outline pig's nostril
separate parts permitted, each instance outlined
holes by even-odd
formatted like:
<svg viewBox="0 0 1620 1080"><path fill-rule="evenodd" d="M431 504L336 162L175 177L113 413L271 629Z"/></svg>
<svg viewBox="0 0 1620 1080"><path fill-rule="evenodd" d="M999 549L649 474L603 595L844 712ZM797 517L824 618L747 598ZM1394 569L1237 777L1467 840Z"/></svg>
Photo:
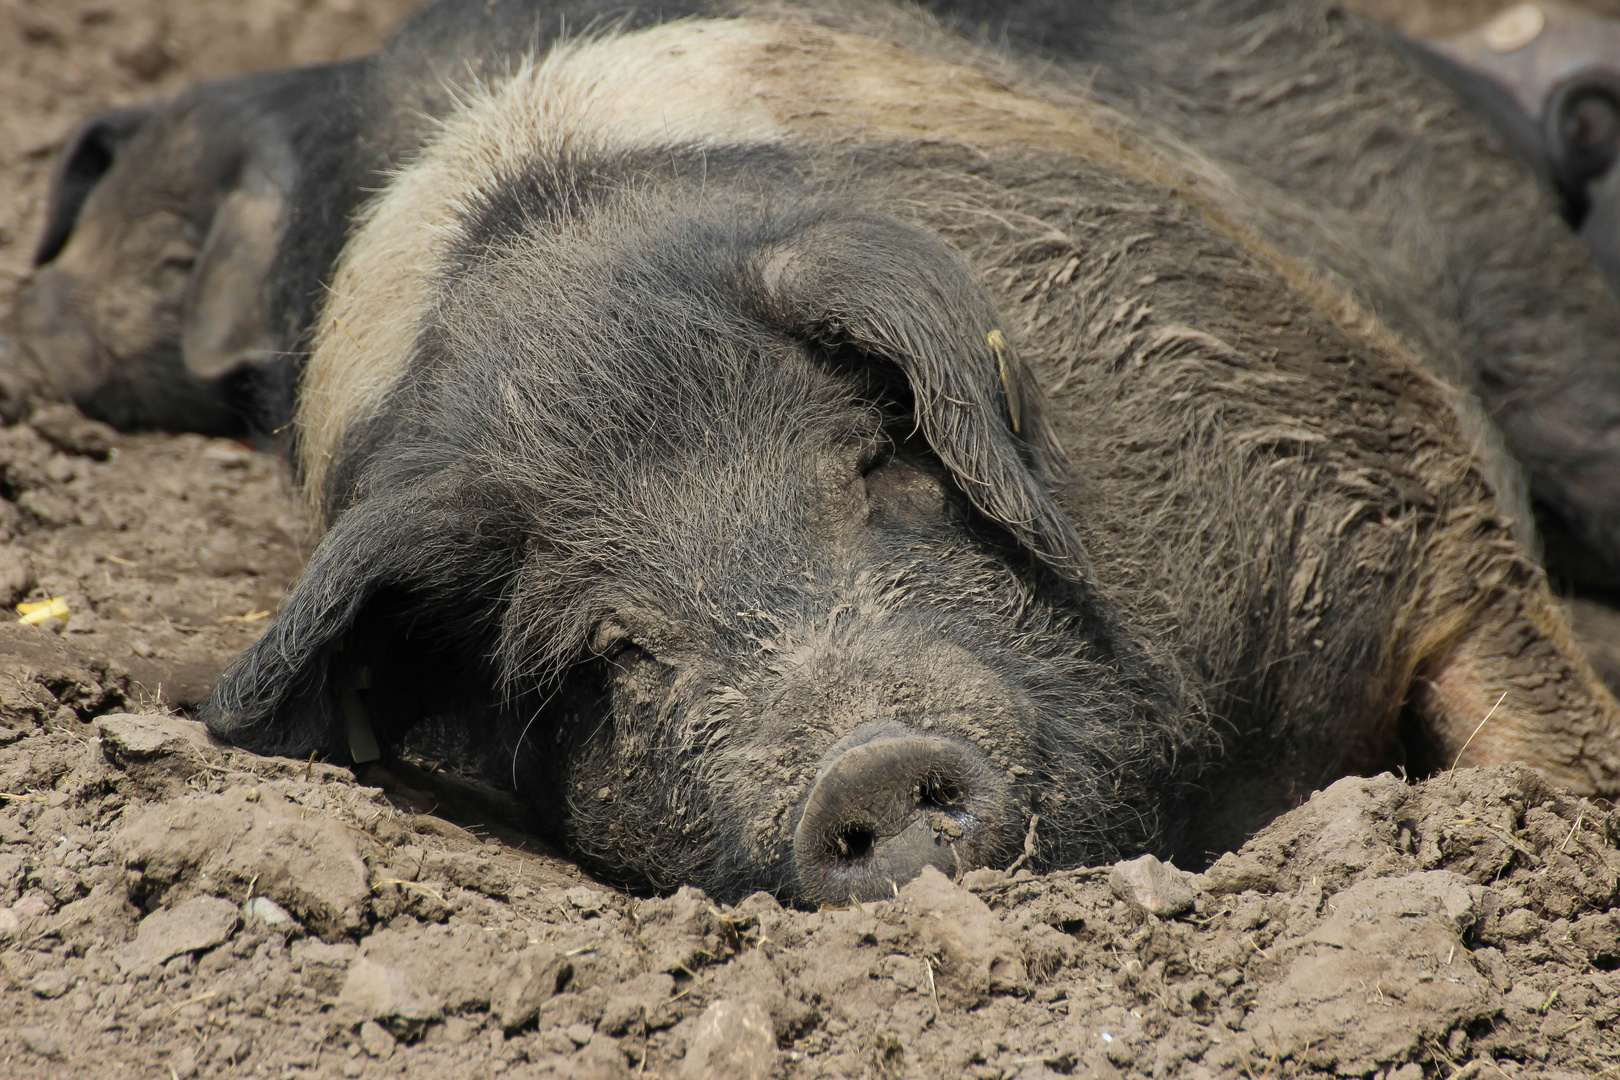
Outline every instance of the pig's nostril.
<svg viewBox="0 0 1620 1080"><path fill-rule="evenodd" d="M877 834L871 825L849 825L838 830L832 835L833 847L838 858L846 862L856 862L870 855L877 841Z"/></svg>
<svg viewBox="0 0 1620 1080"><path fill-rule="evenodd" d="M844 751L827 766L812 788L794 836L795 860L805 900L834 903L883 897L930 865L953 873L1000 859L1010 844L1016 847L1017 815L1013 813L1006 781L976 749L941 739L919 736L877 738Z"/></svg>
<svg viewBox="0 0 1620 1080"><path fill-rule="evenodd" d="M917 800L919 806L930 809L944 810L955 808L963 799L963 793L957 785L934 778L926 778L918 783Z"/></svg>

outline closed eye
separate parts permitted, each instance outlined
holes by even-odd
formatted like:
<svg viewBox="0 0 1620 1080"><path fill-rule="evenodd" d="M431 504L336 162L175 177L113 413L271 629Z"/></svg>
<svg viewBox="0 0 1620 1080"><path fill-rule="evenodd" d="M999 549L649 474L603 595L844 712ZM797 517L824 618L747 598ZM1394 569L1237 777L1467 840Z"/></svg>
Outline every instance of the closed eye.
<svg viewBox="0 0 1620 1080"><path fill-rule="evenodd" d="M890 465L894 459L894 445L886 439L879 443L875 444L863 458L860 465L860 473L862 477L869 477L874 473Z"/></svg>
<svg viewBox="0 0 1620 1080"><path fill-rule="evenodd" d="M875 513L887 518L919 522L926 519L942 517L949 512L950 501L949 488L941 476L908 456L896 457L892 452L863 475L870 506Z"/></svg>

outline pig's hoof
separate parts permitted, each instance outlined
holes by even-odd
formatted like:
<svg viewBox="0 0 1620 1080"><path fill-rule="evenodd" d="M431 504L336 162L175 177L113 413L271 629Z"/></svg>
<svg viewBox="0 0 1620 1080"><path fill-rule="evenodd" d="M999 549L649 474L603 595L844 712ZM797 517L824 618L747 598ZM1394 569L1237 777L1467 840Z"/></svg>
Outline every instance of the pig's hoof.
<svg viewBox="0 0 1620 1080"><path fill-rule="evenodd" d="M991 861L1018 838L1007 783L976 750L950 741L920 736L878 738L839 754L813 786L794 836L795 858L803 897L812 902L835 904L889 897L929 865L951 874Z"/></svg>

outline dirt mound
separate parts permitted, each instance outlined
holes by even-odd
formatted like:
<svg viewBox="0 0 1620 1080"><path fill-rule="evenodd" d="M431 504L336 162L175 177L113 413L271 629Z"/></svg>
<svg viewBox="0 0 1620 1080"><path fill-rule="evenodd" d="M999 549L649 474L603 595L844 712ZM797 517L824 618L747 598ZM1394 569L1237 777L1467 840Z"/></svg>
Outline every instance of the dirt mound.
<svg viewBox="0 0 1620 1080"><path fill-rule="evenodd" d="M932 870L887 901L812 912L786 910L762 893L729 908L687 888L668 898L633 899L592 884L554 856L405 809L335 767L246 755L212 743L198 724L158 713L87 716L108 691L92 670L24 651L31 628L0 639L8 682L33 696L57 695L69 675L82 706L40 712L4 754L0 827L0 1072L19 1077L265 1074L279 1076L826 1076L1035 1077L1049 1075L1593 1076L1620 1067L1620 918L1612 909L1620 879L1616 815L1552 792L1528 771L1463 771L1413 786L1391 776L1340 781L1198 876L1147 859L1044 877L980 869L956 883Z"/></svg>

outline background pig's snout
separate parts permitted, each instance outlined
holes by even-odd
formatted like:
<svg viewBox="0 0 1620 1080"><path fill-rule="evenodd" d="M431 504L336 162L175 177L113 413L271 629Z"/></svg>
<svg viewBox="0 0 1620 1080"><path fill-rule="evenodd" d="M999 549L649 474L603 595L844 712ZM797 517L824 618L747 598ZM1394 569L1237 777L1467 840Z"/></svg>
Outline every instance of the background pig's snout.
<svg viewBox="0 0 1620 1080"><path fill-rule="evenodd" d="M886 897L930 864L950 874L997 859L1019 826L1006 781L977 750L937 738L908 735L880 738L849 748L836 757L813 785L794 836L795 859L802 897L810 902L837 903Z"/></svg>
<svg viewBox="0 0 1620 1080"><path fill-rule="evenodd" d="M55 396L76 397L95 389L104 378L96 341L77 303L73 286L65 277L46 268L19 291L5 330L15 336L9 355L0 358L0 389L13 404L12 411L23 411L27 396L53 390Z"/></svg>
<svg viewBox="0 0 1620 1080"><path fill-rule="evenodd" d="M16 424L26 415L44 381L37 364L4 329L0 327L0 424Z"/></svg>

